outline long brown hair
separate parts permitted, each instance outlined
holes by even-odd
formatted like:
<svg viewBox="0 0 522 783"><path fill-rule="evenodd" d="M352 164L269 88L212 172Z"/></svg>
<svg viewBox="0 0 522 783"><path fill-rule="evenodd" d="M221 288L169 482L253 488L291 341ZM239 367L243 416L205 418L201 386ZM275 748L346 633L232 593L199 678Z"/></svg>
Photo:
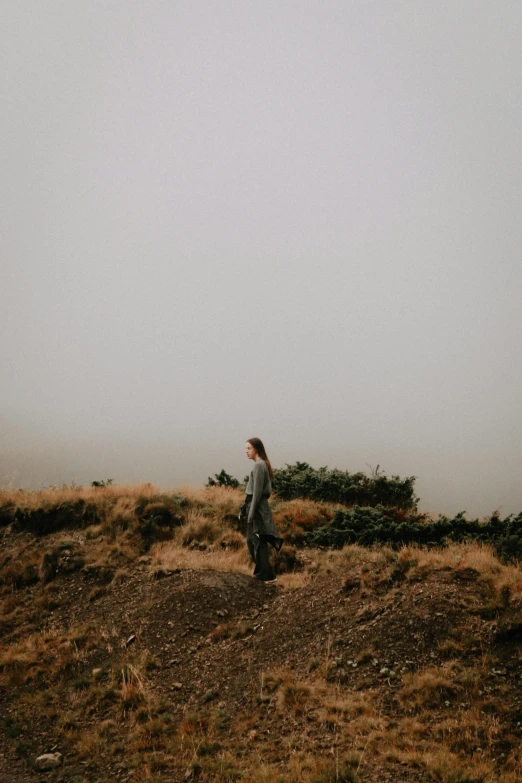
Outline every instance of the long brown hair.
<svg viewBox="0 0 522 783"><path fill-rule="evenodd" d="M274 473L269 459L266 453L266 451L263 443L258 437L254 437L247 440L247 442L251 444L260 458L264 460L267 466L270 478L272 481L274 478Z"/></svg>

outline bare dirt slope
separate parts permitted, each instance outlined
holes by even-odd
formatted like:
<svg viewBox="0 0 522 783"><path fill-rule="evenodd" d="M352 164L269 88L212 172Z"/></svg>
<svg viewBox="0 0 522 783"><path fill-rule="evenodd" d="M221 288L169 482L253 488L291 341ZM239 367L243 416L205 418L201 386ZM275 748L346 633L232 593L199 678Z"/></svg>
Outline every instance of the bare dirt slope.
<svg viewBox="0 0 522 783"><path fill-rule="evenodd" d="M26 621L4 626L0 670L0 783L23 783L42 780L101 781L185 781L382 781L513 782L519 779L518 752L522 724L520 661L522 607L507 589L501 595L488 577L469 567L398 568L384 558L365 561L358 558L337 559L298 589L262 585L244 574L194 570L152 571L148 562L137 562L120 584L106 585L103 571L81 569L60 575L48 586L38 584L19 590L12 605ZM33 769L36 756L56 749L63 754L63 765L45 774Z"/></svg>

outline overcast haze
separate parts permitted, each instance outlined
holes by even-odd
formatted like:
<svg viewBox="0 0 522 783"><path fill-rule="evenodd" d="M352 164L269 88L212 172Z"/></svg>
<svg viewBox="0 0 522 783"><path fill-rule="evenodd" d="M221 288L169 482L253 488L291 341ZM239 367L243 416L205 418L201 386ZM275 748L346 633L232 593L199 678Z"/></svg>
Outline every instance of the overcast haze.
<svg viewBox="0 0 522 783"><path fill-rule="evenodd" d="M416 475L422 510L483 515L499 507L505 513L522 511L521 202L521 53L522 5L518 2L361 1L281 2L138 2L16 1L0 9L2 93L0 209L1 293L0 484L31 487L106 479L200 484L223 467L241 479L248 470L243 443L252 435L261 437L275 466L297 460L355 471L379 464L389 474Z"/></svg>

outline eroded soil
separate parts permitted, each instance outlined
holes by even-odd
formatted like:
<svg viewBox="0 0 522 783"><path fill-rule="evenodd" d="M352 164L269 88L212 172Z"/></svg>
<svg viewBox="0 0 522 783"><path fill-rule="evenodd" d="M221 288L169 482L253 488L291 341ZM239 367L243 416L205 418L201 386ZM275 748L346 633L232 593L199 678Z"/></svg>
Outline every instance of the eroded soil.
<svg viewBox="0 0 522 783"><path fill-rule="evenodd" d="M433 776L417 765L365 749L366 738L356 731L350 736L350 715L333 720L324 706L325 687L349 704L349 699L376 702L389 727L415 708L397 697L408 675L453 661L482 673L476 683L476 697L498 714L499 731L490 741L489 754L505 759L520 740L522 715L519 653L522 617L518 603L493 604L477 573L437 570L417 580L376 578L369 590L358 566L338 568L318 575L299 590L263 585L241 574L206 571L173 571L153 576L148 562L136 563L121 584L106 587L102 574L83 570L57 576L51 588L37 584L19 591L16 600L27 609L39 597L40 603L24 627L13 627L4 634L3 644L22 643L31 636L54 637L87 628L72 663L56 677L45 655L32 667L20 666L20 677L5 678L0 689L0 783L35 783L42 780L107 781L251 780L248 769L271 768L275 780L297 780L290 763L306 750L329 759L352 746L359 756L354 769L360 781L432 781ZM459 685L431 705L434 726L471 697ZM155 721L168 720L155 741L152 731L137 742L135 730L147 716L139 712L141 697L144 709L161 704ZM278 681L289 675L310 690L305 706L283 701ZM37 772L33 766L36 756L56 749L64 754L64 766L50 773ZM136 701L116 710L114 691L124 677L139 692ZM82 753L77 741L106 725L106 738ZM218 769L223 754L236 760L235 767ZM85 706L69 723L63 717L80 703ZM176 737L176 752L168 739ZM146 753L149 763L139 766ZM157 767L149 758L155 752Z"/></svg>

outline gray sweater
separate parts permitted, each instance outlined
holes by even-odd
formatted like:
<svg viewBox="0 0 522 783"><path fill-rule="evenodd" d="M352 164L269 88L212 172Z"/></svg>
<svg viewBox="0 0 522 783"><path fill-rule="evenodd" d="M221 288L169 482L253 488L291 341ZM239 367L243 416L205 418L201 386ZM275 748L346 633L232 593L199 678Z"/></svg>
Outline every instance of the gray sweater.
<svg viewBox="0 0 522 783"><path fill-rule="evenodd" d="M248 521L252 523L256 509L259 507L262 498L267 499L270 495L272 491L272 486L268 469L264 460L260 459L254 462L254 466L249 477L246 489L246 495L252 495L252 500L250 508Z"/></svg>

